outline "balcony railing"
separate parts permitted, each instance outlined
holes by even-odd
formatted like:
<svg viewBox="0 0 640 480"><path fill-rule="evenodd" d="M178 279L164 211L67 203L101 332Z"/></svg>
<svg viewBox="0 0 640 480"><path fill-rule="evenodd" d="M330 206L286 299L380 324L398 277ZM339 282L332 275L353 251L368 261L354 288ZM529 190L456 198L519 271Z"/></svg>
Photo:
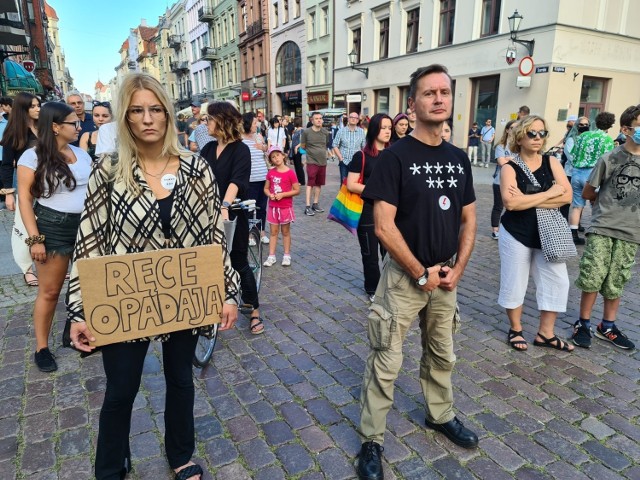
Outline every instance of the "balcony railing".
<svg viewBox="0 0 640 480"><path fill-rule="evenodd" d="M261 20L258 20L247 26L246 31L247 36L250 37L257 35L263 31L263 27L262 22Z"/></svg>
<svg viewBox="0 0 640 480"><path fill-rule="evenodd" d="M184 61L175 61L170 64L171 71L179 74L188 72L190 70L188 62Z"/></svg>
<svg viewBox="0 0 640 480"><path fill-rule="evenodd" d="M209 22L213 21L215 17L213 12L213 8L209 7L201 7L198 11L198 21L203 22Z"/></svg>
<svg viewBox="0 0 640 480"><path fill-rule="evenodd" d="M170 48L179 49L182 44L182 36L180 35L170 35L168 38L168 43Z"/></svg>
<svg viewBox="0 0 640 480"><path fill-rule="evenodd" d="M202 60L213 61L218 59L217 49L213 47L203 47L201 50L201 58Z"/></svg>

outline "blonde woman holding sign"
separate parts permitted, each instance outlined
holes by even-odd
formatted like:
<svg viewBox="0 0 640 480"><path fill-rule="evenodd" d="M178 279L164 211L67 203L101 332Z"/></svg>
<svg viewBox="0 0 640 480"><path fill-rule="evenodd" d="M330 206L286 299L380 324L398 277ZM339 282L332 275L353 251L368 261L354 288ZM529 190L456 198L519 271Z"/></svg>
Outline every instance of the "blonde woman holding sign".
<svg viewBox="0 0 640 480"><path fill-rule="evenodd" d="M207 244L221 244L224 254L225 301L222 310L220 330L232 329L237 319L238 274L232 269L226 250L218 190L207 163L200 157L180 149L173 122L174 113L172 105L160 83L150 75L138 73L127 76L120 89L116 108L117 116L118 147L117 154L107 155L91 176L75 251L75 260L106 255L145 252L167 248L184 248ZM151 338L136 341L110 344L102 347L102 356L107 382L105 397L101 412L96 454L95 474L97 479L123 478L131 468L129 433L133 403L139 388L144 361ZM188 329L154 337L162 343L164 372L166 381L165 446L168 461L178 480L202 480L203 469L191 461L195 446L193 409L194 403L194 389L192 377L192 359L201 329ZM71 275L68 314L72 322L71 339L75 348L88 353L94 348L87 343L94 338L85 321L77 268L75 264Z"/></svg>

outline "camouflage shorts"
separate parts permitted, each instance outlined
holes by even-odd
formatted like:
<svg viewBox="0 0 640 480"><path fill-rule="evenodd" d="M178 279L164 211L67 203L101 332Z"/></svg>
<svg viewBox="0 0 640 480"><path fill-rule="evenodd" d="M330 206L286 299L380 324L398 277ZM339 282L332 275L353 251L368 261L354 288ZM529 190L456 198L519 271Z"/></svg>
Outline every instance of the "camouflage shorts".
<svg viewBox="0 0 640 480"><path fill-rule="evenodd" d="M592 233L587 235L587 244L581 259L579 275L575 283L576 287L585 292L600 292L604 298L611 300L621 298L624 285L628 282L631 276L631 269L635 263L635 257L639 244Z"/></svg>

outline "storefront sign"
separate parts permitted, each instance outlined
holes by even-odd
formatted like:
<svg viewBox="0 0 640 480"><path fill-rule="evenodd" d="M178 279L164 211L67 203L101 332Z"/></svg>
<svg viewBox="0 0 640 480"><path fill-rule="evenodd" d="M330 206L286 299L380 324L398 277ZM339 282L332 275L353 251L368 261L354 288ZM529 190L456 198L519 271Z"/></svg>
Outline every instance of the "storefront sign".
<svg viewBox="0 0 640 480"><path fill-rule="evenodd" d="M298 102L301 100L302 96L302 92L300 91L290 91L288 92L283 92L279 93L280 97L285 101L290 102Z"/></svg>
<svg viewBox="0 0 640 480"><path fill-rule="evenodd" d="M328 102L329 97L328 92L315 92L313 93L308 93L307 95L307 99L309 104L327 104Z"/></svg>
<svg viewBox="0 0 640 480"><path fill-rule="evenodd" d="M93 345L99 346L219 323L225 295L221 245L209 245L192 248L170 249L133 254L108 256L77 260L86 323L97 340Z"/></svg>
<svg viewBox="0 0 640 480"><path fill-rule="evenodd" d="M245 91L244 91L242 93L242 101L244 101L245 102L250 100L250 93Z"/></svg>
<svg viewBox="0 0 640 480"><path fill-rule="evenodd" d="M360 103L362 100L362 95L360 94L348 94L346 97L346 101L349 103Z"/></svg>

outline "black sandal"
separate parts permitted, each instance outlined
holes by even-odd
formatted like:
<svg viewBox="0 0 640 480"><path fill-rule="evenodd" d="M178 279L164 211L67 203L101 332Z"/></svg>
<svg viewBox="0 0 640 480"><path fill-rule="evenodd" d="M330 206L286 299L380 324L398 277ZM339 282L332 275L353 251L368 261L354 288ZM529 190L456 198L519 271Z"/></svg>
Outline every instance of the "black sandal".
<svg viewBox="0 0 640 480"><path fill-rule="evenodd" d="M520 336L524 338L522 331L517 331L510 329L508 333L508 338L507 342L514 350L519 351L526 351L528 348L528 344L526 340L518 340L512 341L513 338ZM527 348L518 348L517 345L523 345Z"/></svg>
<svg viewBox="0 0 640 480"><path fill-rule="evenodd" d="M569 344L561 340L555 335L551 338L547 338L538 332L538 336L544 340L541 342L534 340L534 345L540 347L550 348L562 351L571 352L574 350L569 348Z"/></svg>
<svg viewBox="0 0 640 480"><path fill-rule="evenodd" d="M176 473L175 480L186 480L193 476L199 475L202 480L203 472L201 467L197 464L193 464L188 466Z"/></svg>
<svg viewBox="0 0 640 480"><path fill-rule="evenodd" d="M249 327L251 334L256 335L258 335L264 333L264 328L262 319L259 317L251 317L250 320L250 327ZM257 320L257 322L252 324L253 320ZM258 330L255 330L261 326L263 327Z"/></svg>

